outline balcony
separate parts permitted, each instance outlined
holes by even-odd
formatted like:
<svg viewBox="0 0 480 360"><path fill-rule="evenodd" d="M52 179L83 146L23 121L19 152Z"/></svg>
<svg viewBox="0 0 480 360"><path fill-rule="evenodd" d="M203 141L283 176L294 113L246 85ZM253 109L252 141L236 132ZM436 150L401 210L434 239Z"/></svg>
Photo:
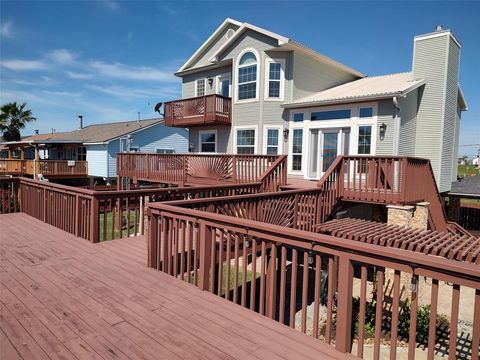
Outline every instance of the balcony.
<svg viewBox="0 0 480 360"><path fill-rule="evenodd" d="M48 178L49 177L82 177L88 175L88 161L64 160L36 160L2 159L0 161L0 175L29 175L34 176L41 174Z"/></svg>
<svg viewBox="0 0 480 360"><path fill-rule="evenodd" d="M211 95L172 101L165 103L165 112L164 117L165 125L176 127L186 127L208 125L231 125L231 98L214 94Z"/></svg>

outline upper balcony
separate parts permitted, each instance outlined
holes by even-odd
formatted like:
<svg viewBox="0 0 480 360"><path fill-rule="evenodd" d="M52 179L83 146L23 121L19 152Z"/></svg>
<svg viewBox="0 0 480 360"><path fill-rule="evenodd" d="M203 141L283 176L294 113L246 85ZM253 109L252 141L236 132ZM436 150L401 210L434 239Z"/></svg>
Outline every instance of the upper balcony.
<svg viewBox="0 0 480 360"><path fill-rule="evenodd" d="M231 125L231 98L216 94L172 101L165 103L165 112L164 116L165 126L186 127L208 125Z"/></svg>

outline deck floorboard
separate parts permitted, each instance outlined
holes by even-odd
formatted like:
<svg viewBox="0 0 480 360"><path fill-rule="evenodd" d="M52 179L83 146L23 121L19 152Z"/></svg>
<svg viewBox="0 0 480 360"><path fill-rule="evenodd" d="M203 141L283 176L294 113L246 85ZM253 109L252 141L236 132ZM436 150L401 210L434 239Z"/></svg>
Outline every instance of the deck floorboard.
<svg viewBox="0 0 480 360"><path fill-rule="evenodd" d="M330 346L271 320L165 274L146 267L146 244L145 236L93 244L41 222L23 213L0 215L0 288L1 292L0 337L0 359L281 359L341 359L349 357L336 351Z"/></svg>

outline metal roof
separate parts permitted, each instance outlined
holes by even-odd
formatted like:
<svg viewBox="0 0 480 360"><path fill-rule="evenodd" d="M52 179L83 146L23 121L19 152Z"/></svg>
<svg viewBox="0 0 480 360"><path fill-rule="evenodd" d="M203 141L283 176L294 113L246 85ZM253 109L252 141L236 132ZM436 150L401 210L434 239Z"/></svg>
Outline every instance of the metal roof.
<svg viewBox="0 0 480 360"><path fill-rule="evenodd" d="M413 79L412 72L402 72L404 73L391 74L387 75L364 78L350 82L325 90L313 94L308 96L283 105L283 107L292 107L322 105L346 102L363 101L386 98L391 98L395 96L403 96L426 83L424 79Z"/></svg>
<svg viewBox="0 0 480 360"><path fill-rule="evenodd" d="M377 245L402 249L409 250L429 255L433 255L455 260L480 264L480 237L453 234L449 232L441 232L417 229L366 220L349 218L335 219L319 225L317 230L330 235Z"/></svg>

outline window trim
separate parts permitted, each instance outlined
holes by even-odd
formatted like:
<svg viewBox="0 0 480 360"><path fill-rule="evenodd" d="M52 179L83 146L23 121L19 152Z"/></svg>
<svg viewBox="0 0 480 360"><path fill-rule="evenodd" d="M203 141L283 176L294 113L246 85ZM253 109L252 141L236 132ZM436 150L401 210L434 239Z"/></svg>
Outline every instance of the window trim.
<svg viewBox="0 0 480 360"><path fill-rule="evenodd" d="M283 125L277 126L279 125L265 125L263 131L263 153L267 155L268 141L268 130L278 130L278 142L277 149L278 147L277 155L282 155L283 153L283 143L284 141L283 136L283 132L284 128Z"/></svg>
<svg viewBox="0 0 480 360"><path fill-rule="evenodd" d="M304 150L306 146L305 133L307 129L307 128L301 126L297 126L295 127L291 127L289 133L289 150L288 157L289 169L289 173L294 174L304 174L306 157L304 153ZM293 140L294 130L301 130L302 132L302 153L301 170L294 170L293 167L293 156L298 153L293 154Z"/></svg>
<svg viewBox="0 0 480 360"><path fill-rule="evenodd" d="M224 73L226 74L221 74L216 76L216 78L215 85L216 83L215 90L215 94L219 95L223 95L221 93L221 82L222 78L228 78L229 82L229 93L228 97L232 98L232 77L230 73Z"/></svg>
<svg viewBox="0 0 480 360"><path fill-rule="evenodd" d="M155 149L155 153L164 155L169 154L175 154L175 150L176 149L172 148L156 147ZM168 153L164 152L166 153L159 153L158 150L163 150L172 151Z"/></svg>
<svg viewBox="0 0 480 360"><path fill-rule="evenodd" d="M240 130L253 130L255 131L254 144L254 155L258 154L258 148L257 150L258 142L258 127L257 125L254 125L250 126L235 126L233 130L234 132L234 149L233 154L244 155L246 154L238 154L237 149L237 131Z"/></svg>
<svg viewBox="0 0 480 360"><path fill-rule="evenodd" d="M284 101L285 76L285 68L286 60L282 58L266 58L265 63L264 89L264 99L267 101ZM271 63L280 63L280 90L279 97L269 97L269 80L270 82L269 76L270 70L269 72L269 67ZM273 80L276 81L278 80Z"/></svg>
<svg viewBox="0 0 480 360"><path fill-rule="evenodd" d="M259 94L260 90L259 85L260 84L259 80L261 76L261 68L260 63L261 65L260 57L258 51L252 48L246 48L238 55L235 62L235 66L234 70L235 74L234 79L235 79L235 83L233 87L234 89L234 103L237 104L253 102L259 101ZM252 52L256 57L257 61L256 66L257 66L256 87L256 97L248 99L238 99L239 91L238 92L239 85L239 66L240 68L239 62L243 55L248 52Z"/></svg>
<svg viewBox="0 0 480 360"><path fill-rule="evenodd" d="M207 94L206 90L207 78L197 78L199 79L195 79L195 87L194 91L195 97L204 96L208 95ZM199 81L202 80L204 81L204 95L198 95L198 81Z"/></svg>
<svg viewBox="0 0 480 360"><path fill-rule="evenodd" d="M218 133L217 129L212 129L208 130L200 130L198 134L198 153L205 154L215 154L217 153L218 137ZM201 138L203 134L208 134L210 133L214 133L215 135L215 150L212 152L202 152L202 140Z"/></svg>

